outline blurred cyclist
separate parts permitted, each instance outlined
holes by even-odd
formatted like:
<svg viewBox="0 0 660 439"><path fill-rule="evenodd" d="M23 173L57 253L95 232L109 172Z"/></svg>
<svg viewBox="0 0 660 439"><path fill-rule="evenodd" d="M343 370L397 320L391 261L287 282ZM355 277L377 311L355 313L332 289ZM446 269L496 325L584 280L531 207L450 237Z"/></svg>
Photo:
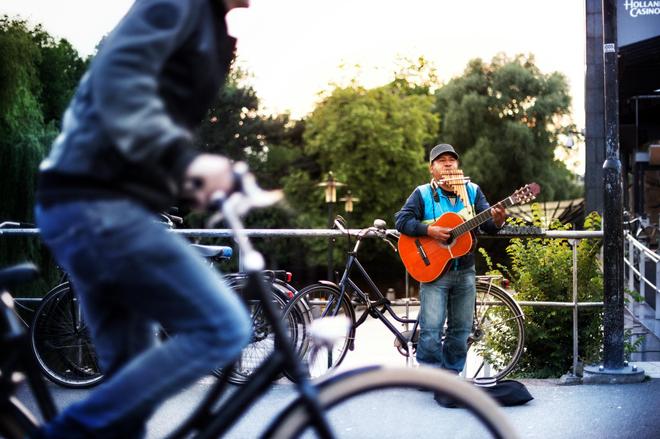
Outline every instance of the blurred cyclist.
<svg viewBox="0 0 660 439"><path fill-rule="evenodd" d="M251 324L246 309L217 273L210 269L181 237L167 231L153 215L185 196L203 209L214 191L231 192L234 182L228 158L193 151L191 132L201 121L228 73L236 41L228 35L224 15L233 8L249 6L249 0L137 0L113 31L107 36L82 80L64 116L62 131L41 166L36 214L42 237L59 263L71 276L107 380L84 400L72 405L39 432L40 437L77 438L144 437L146 421L163 400L203 375L237 357L249 340ZM156 321L176 334L158 347L153 344L153 325Z"/></svg>

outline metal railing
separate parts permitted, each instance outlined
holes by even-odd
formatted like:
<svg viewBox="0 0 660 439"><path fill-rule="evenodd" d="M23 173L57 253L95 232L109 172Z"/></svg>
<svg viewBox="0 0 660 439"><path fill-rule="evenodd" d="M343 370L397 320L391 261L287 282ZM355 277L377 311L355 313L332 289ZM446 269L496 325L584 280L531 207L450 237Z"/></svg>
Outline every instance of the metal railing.
<svg viewBox="0 0 660 439"><path fill-rule="evenodd" d="M629 232L625 232L625 239L627 244L624 250L624 262L626 266L627 289L630 291L637 291L636 285L638 285L638 292L642 299L645 297L647 287L650 287L655 293L655 319L660 319L660 256L632 236ZM639 311L640 305L636 298L627 293L628 299L628 310L635 316L639 317ZM646 269L647 261L653 262L654 268L654 279L652 282L647 276Z"/></svg>
<svg viewBox="0 0 660 439"><path fill-rule="evenodd" d="M575 376L578 366L578 309L586 307L602 307L604 302L578 302L578 288L577 245L580 239L603 238L603 231L548 231L533 227L516 227L506 226L496 235L489 237L498 238L539 238L568 239L573 251L572 262L572 301L568 302L550 301L516 301L521 306L532 306L565 308L569 307L573 309L573 373ZM292 237L305 238L311 237L324 238L346 236L342 231L329 229L245 229L246 235L252 238L279 237L288 238ZM227 238L232 236L231 229L175 229L174 232L187 237L204 238ZM38 236L38 229L15 228L13 229L0 229L0 236ZM361 229L349 229L348 233L353 236L357 236ZM409 290L406 278L406 291ZM483 235L484 239L490 235Z"/></svg>

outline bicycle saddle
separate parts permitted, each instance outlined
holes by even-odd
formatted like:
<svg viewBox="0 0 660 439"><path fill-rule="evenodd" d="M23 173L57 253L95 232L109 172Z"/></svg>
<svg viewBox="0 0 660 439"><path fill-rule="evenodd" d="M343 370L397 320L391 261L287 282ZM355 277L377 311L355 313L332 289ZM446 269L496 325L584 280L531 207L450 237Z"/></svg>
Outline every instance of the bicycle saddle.
<svg viewBox="0 0 660 439"><path fill-rule="evenodd" d="M233 253L233 248L226 246L203 245L195 244L190 245L197 250L202 257L207 258L212 258L217 257L224 258L228 259L232 257Z"/></svg>

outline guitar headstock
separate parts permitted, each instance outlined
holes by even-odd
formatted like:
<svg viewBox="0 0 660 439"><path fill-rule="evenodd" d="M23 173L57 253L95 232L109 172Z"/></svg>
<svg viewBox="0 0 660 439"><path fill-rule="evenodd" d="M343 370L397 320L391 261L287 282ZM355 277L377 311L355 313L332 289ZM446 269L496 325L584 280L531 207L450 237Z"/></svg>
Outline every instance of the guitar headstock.
<svg viewBox="0 0 660 439"><path fill-rule="evenodd" d="M540 186L536 183L530 183L514 192L511 197L515 204L523 204L528 203L536 198L540 191Z"/></svg>

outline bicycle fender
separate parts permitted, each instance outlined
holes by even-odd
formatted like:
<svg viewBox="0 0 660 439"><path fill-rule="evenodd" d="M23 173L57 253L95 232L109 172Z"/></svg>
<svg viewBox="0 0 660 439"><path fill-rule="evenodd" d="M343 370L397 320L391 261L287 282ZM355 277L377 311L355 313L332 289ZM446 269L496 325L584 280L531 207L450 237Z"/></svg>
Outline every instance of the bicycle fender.
<svg viewBox="0 0 660 439"><path fill-rule="evenodd" d="M517 313L522 317L523 321L525 321L526 317L520 305L514 299L513 302L514 305Z"/></svg>
<svg viewBox="0 0 660 439"><path fill-rule="evenodd" d="M506 293L517 314L521 316L524 322L525 318L525 315L521 307L515 299L507 292L508 293Z"/></svg>
<svg viewBox="0 0 660 439"><path fill-rule="evenodd" d="M362 373L384 368L384 366L376 364L374 365L368 365L349 370L322 378L320 381L316 382L316 387L321 389L330 385L347 377L362 374Z"/></svg>
<svg viewBox="0 0 660 439"><path fill-rule="evenodd" d="M329 288L334 289L339 295L341 291L337 283L330 281L324 280L320 280L316 282ZM350 332L350 342L348 346L349 350L353 351L355 347L354 343L355 341L355 326L352 326ZM356 321L355 311L353 306L349 306L349 311L351 315L350 318L352 322ZM301 290L300 291L304 290L304 288Z"/></svg>
<svg viewBox="0 0 660 439"><path fill-rule="evenodd" d="M502 288L495 285L491 285L485 282L481 282L481 284L488 288L494 288L500 290L505 297L507 297L509 302L514 308L518 315L520 315L525 321L525 315L521 307L513 296L506 291Z"/></svg>
<svg viewBox="0 0 660 439"><path fill-rule="evenodd" d="M335 288L339 293L340 289L337 283L331 281L323 280L319 280L318 283L321 284L326 285L324 286Z"/></svg>

